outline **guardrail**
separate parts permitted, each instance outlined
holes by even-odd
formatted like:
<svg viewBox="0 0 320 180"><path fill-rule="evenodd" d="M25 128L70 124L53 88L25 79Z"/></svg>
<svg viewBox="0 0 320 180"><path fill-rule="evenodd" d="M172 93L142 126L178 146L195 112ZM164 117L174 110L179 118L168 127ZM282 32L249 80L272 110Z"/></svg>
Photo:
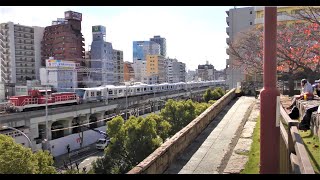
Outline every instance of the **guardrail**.
<svg viewBox="0 0 320 180"><path fill-rule="evenodd" d="M235 96L235 89L232 89L197 117L168 140L166 141L158 148L141 162L127 173L130 174L158 174L163 173L180 153L186 148L187 148L190 143L194 141L194 140L207 126L223 109Z"/></svg>
<svg viewBox="0 0 320 180"><path fill-rule="evenodd" d="M304 142L299 134L297 126L299 121L295 120L292 120L282 106L280 106L281 121L280 122L280 174L315 174L314 170L311 163L306 149L304 146Z"/></svg>

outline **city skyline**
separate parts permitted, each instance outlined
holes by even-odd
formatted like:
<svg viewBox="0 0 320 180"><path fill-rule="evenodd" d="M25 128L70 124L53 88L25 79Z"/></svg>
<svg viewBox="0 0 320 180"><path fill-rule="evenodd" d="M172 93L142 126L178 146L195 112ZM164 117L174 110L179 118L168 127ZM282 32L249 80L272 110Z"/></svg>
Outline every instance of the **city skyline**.
<svg viewBox="0 0 320 180"><path fill-rule="evenodd" d="M122 50L124 55L124 61L133 62L132 41L147 41L155 35L159 35L167 39L167 56L171 58L176 58L180 61L186 64L187 70L195 70L199 64L203 64L207 61L219 70L225 68L227 56L225 48L227 48L226 39L227 35L225 29L227 26L225 20L227 16L224 12L234 7L147 7L116 7L82 7L78 6L72 7L63 7L58 7L23 7L0 7L1 22L6 22L11 21L17 24L32 26L39 26L43 27L50 26L53 21L60 17L63 17L65 11L71 10L82 13L83 20L82 23L82 30L85 40L85 49L87 50L92 41L91 27L95 25L101 25L106 26L106 41L112 43L115 49ZM24 13L27 9L28 13Z"/></svg>

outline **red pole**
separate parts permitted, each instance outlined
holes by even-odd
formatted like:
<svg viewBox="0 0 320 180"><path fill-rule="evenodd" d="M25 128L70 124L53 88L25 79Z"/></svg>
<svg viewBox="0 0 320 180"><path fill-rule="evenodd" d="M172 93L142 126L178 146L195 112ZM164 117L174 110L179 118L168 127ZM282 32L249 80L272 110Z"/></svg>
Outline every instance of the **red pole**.
<svg viewBox="0 0 320 180"><path fill-rule="evenodd" d="M262 90L260 95L261 101L260 113L261 121L260 147L261 151L260 158L260 174L279 174L279 164L280 154L279 150L280 134L280 129L278 120L276 116L277 114L277 98L280 94L276 86L276 42L277 20L277 7L265 7L264 30L264 54L263 71L264 73L263 78L264 86Z"/></svg>

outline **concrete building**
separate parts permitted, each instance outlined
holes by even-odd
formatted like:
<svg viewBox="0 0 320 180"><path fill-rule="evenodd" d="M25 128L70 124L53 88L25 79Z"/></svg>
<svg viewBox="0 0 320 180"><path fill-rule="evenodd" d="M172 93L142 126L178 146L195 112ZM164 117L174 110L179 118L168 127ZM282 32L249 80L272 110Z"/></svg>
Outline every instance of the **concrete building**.
<svg viewBox="0 0 320 180"><path fill-rule="evenodd" d="M134 80L134 74L133 63L129 62L125 61L127 62L124 62L124 68L123 66L124 74L124 82L128 82L132 80Z"/></svg>
<svg viewBox="0 0 320 180"><path fill-rule="evenodd" d="M15 85L26 85L27 80L32 80L39 79L39 72L41 57L41 42L43 35L44 28L35 26L26 26L18 24L14 24L13 22L9 22L5 23L1 23L0 26L0 82L4 88L0 94L0 101L4 101L3 97L13 96L14 94Z"/></svg>
<svg viewBox="0 0 320 180"><path fill-rule="evenodd" d="M231 9L228 11L226 11L227 15L226 19L227 25L226 32L229 36L226 40L226 42L229 46L230 42L234 41L239 32L245 31L249 28L253 26L254 26L255 20L255 12L254 7L247 7L243 8L237 8ZM245 75L243 69L241 68L235 67L232 65L234 60L233 56L229 55L229 48L227 48L226 52L229 56L229 57L226 61L226 71L227 77L226 82L230 89L236 87L238 82L239 83L245 79Z"/></svg>
<svg viewBox="0 0 320 180"><path fill-rule="evenodd" d="M40 68L41 85L49 85L53 87L55 91L62 92L69 91L73 91L73 89L78 87L77 84L77 72L75 71L76 67L76 63L72 61L68 61L58 60L48 59L46 64L46 68Z"/></svg>
<svg viewBox="0 0 320 180"><path fill-rule="evenodd" d="M179 62L179 82L186 82L186 64L181 62Z"/></svg>
<svg viewBox="0 0 320 180"><path fill-rule="evenodd" d="M117 85L123 82L124 82L124 72L123 65L124 67L123 63L124 65L123 58L123 51L117 50L113 50L114 66L114 84Z"/></svg>
<svg viewBox="0 0 320 180"><path fill-rule="evenodd" d="M91 73L91 79L95 85L95 86L104 85L110 85L114 84L114 54L113 48L111 43L105 41L106 30L104 26L99 25L97 26L93 26L92 28L93 40L91 46L91 68L93 68L98 72L95 72Z"/></svg>
<svg viewBox="0 0 320 180"><path fill-rule="evenodd" d="M160 46L160 55L163 55L161 56L166 57L166 39L164 38L159 37L161 36L155 36L152 38L150 38L150 42L151 41L158 43Z"/></svg>
<svg viewBox="0 0 320 180"><path fill-rule="evenodd" d="M167 58L166 60L167 70L167 82L169 83L184 82L185 82L185 64L181 62L180 62L176 59Z"/></svg>
<svg viewBox="0 0 320 180"><path fill-rule="evenodd" d="M283 23L289 23L287 24L298 22L302 22L302 21L294 17L297 16L299 17L298 14L303 8L307 8L308 7L296 6L277 6L277 21ZM264 23L264 7L262 6L260 7L254 7L254 9L256 17L254 23L254 24L259 25ZM320 10L320 7L314 6L312 7ZM320 18L319 15L318 18Z"/></svg>
<svg viewBox="0 0 320 180"><path fill-rule="evenodd" d="M140 82L145 81L146 79L146 61L144 60L136 60L138 61L134 61L133 66L134 71L135 81Z"/></svg>
<svg viewBox="0 0 320 180"><path fill-rule="evenodd" d="M77 12L70 11L66 11L64 20L60 19L59 23L52 23L52 25L45 28L42 44L42 66L45 66L45 62L49 57L53 57L60 60L74 60L82 66L84 66L84 63L82 59L84 59L84 40L83 36L81 32L81 28L82 14Z"/></svg>
<svg viewBox="0 0 320 180"><path fill-rule="evenodd" d="M202 81L209 81L214 80L214 66L210 64L208 62L204 65L198 65L198 69L196 71L198 79L198 80L200 79Z"/></svg>
<svg viewBox="0 0 320 180"><path fill-rule="evenodd" d="M151 41L133 41L133 61L139 60L143 60L146 61L146 55L160 55L160 45L158 43Z"/></svg>
<svg viewBox="0 0 320 180"><path fill-rule="evenodd" d="M195 81L196 79L196 71L194 70L195 71L191 70L187 70L189 71L186 73L186 82Z"/></svg>
<svg viewBox="0 0 320 180"><path fill-rule="evenodd" d="M135 80L138 81L143 82L141 81L146 81L146 56L149 55L160 55L160 46L158 43L151 41L133 41L133 66L135 74Z"/></svg>
<svg viewBox="0 0 320 180"><path fill-rule="evenodd" d="M155 84L162 83L166 82L166 75L167 77L166 68L166 62L165 57L164 57L160 55L147 55L146 58L146 66L147 78L146 76L143 82L147 84Z"/></svg>

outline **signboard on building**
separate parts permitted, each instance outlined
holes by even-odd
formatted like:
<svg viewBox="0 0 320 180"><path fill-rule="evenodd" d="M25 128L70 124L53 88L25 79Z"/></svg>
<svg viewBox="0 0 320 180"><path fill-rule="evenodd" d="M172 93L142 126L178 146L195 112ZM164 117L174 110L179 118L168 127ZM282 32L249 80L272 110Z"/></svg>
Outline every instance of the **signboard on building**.
<svg viewBox="0 0 320 180"><path fill-rule="evenodd" d="M82 21L82 14L77 12L72 11L68 11L66 12L65 13L65 19L68 20L70 19Z"/></svg>
<svg viewBox="0 0 320 180"><path fill-rule="evenodd" d="M106 28L103 26L99 25L97 26L92 26L92 33L95 34L104 34L105 36L106 32Z"/></svg>
<svg viewBox="0 0 320 180"><path fill-rule="evenodd" d="M76 67L76 63L75 63L71 61L55 60L53 60L49 59L51 60L46 60L46 67L49 68L55 68L70 69L75 69Z"/></svg>

